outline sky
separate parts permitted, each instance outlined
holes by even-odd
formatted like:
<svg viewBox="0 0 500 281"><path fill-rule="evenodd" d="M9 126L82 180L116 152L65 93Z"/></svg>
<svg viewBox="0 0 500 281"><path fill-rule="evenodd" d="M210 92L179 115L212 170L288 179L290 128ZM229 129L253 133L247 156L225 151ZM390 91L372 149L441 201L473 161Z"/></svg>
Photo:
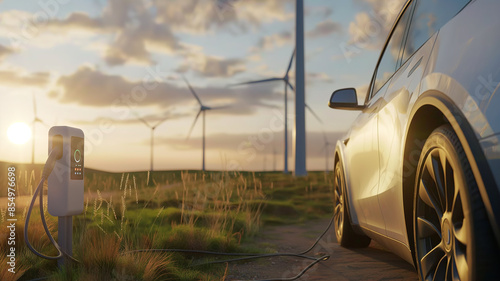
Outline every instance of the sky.
<svg viewBox="0 0 500 281"><path fill-rule="evenodd" d="M24 122L34 129L35 163L43 163L47 156L47 137L50 126L69 126L81 128L86 136L85 167L117 172L149 170L151 127L164 120L154 131L154 170L200 169L202 152L202 117L198 119L189 137L190 128L200 108L182 77L187 79L205 106L222 108L206 111L206 167L210 170L283 170L284 108L284 91L282 82L233 87L234 83L284 76L295 46L295 0L98 0L88 1L66 0L46 0L30 1L0 0L0 161L22 163L31 162L31 140L24 144L14 144L7 137L8 128L15 122ZM372 0L304 0L306 102L322 121L306 111L307 170L324 170L326 152L332 158L335 142L345 134L356 117L357 112L332 110L327 105L331 93L338 88L355 87L358 91L358 100L363 100L382 45L394 20L401 8L403 0L380 1ZM294 92L288 92L289 165L293 171ZM291 83L295 84L294 65L290 71ZM328 169L334 169L331 158ZM33 123L35 117L44 122Z"/></svg>

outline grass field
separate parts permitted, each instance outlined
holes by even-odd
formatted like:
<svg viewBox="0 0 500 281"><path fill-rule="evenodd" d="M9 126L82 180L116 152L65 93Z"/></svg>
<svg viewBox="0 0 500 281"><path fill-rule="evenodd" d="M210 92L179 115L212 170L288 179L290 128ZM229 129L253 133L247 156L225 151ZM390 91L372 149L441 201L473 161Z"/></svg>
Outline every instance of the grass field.
<svg viewBox="0 0 500 281"><path fill-rule="evenodd" d="M264 224L292 224L319 217L329 216L332 212L332 175L321 172L311 172L308 177L298 178L278 172L219 172L177 171L155 172L153 176L156 184L152 187L146 186L147 172L121 173L109 173L91 170L85 170L85 200L84 213L74 217L73 256L81 262L63 270L59 270L55 262L36 257L24 245L23 232L26 207L16 210L18 221L16 231L17 266L15 275L8 272L6 267L7 243L0 244L0 280L27 280L46 276L51 280L225 280L226 265L213 266L195 266L211 257L195 254L167 253L127 253L127 251L138 249L186 249L231 252L260 252L259 248L244 248L240 243L257 235ZM30 240L37 250L50 255L55 255L56 251L50 243L41 225L37 208L32 215L29 232ZM18 196L30 195L35 189L41 167L29 170L18 167ZM57 237L57 219L48 215L45 204L45 213L53 235ZM0 206L2 226L6 224L6 206ZM0 241L5 241L9 230L3 226L0 231Z"/></svg>

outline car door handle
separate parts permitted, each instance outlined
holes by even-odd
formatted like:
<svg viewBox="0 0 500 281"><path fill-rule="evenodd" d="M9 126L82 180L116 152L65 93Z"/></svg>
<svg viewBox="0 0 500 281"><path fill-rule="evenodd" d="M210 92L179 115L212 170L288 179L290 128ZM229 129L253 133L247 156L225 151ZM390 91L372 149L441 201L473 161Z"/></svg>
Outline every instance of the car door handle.
<svg viewBox="0 0 500 281"><path fill-rule="evenodd" d="M411 69L409 72L407 77L411 76L413 73L418 67L421 63L423 59L423 57L421 57L415 64Z"/></svg>

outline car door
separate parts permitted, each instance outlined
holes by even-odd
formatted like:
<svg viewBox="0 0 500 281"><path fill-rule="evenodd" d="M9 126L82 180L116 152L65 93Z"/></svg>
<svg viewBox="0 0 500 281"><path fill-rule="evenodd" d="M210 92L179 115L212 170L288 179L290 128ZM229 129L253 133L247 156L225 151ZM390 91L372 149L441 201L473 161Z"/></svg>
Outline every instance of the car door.
<svg viewBox="0 0 500 281"><path fill-rule="evenodd" d="M378 184L379 180L379 162L378 149L377 128L378 124L377 119L377 115L379 106L378 101L381 95L377 95L370 99L367 103L367 107L358 117L352 126L350 136L345 149L345 154L350 167L350 187L351 194L349 195L352 200L358 220L360 225L381 233L385 232L385 227L377 197Z"/></svg>
<svg viewBox="0 0 500 281"><path fill-rule="evenodd" d="M385 219L386 231L388 236L408 245L403 202L402 178L404 165L416 165L416 163L401 163L405 147L404 132L408 121L409 101L416 98L421 80L435 42L439 28L452 18L467 4L470 0L443 0L439 1L429 0L415 0L413 15L410 21L399 68L391 80L390 85L384 95L383 99L386 106L379 113L378 124L379 156L381 169L380 171L379 198L382 214ZM417 147L423 148L423 139L420 143L416 143Z"/></svg>
<svg viewBox="0 0 500 281"><path fill-rule="evenodd" d="M406 29L406 25L411 13L404 13L397 22L387 41L380 57L371 82L365 104L365 108L352 126L349 140L346 146L346 153L351 168L350 173L351 196L358 219L361 226L385 235L385 223L380 207L378 196L379 191L380 169L378 129L378 115L380 111L385 105L385 101L383 98L392 77L400 60L401 50Z"/></svg>

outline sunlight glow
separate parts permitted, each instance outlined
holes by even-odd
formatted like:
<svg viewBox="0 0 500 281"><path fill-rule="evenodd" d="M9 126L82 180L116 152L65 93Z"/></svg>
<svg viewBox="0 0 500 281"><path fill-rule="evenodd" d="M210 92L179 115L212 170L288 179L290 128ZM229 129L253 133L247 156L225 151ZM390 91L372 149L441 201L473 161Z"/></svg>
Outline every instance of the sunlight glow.
<svg viewBox="0 0 500 281"><path fill-rule="evenodd" d="M20 122L18 122L13 124L8 128L7 133L8 137L10 141L16 144L23 144L27 142L31 137L32 134L31 129L26 123Z"/></svg>

